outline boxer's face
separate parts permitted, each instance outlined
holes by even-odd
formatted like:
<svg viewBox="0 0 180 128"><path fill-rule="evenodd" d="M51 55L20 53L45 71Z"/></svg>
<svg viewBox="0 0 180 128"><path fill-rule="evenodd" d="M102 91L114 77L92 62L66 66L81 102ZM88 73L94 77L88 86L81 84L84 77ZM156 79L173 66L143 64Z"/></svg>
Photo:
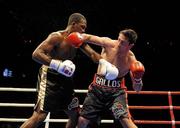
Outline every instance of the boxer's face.
<svg viewBox="0 0 180 128"><path fill-rule="evenodd" d="M87 25L86 20L81 20L81 22L77 23L74 24L74 29L75 31L80 33L84 33L87 27Z"/></svg>
<svg viewBox="0 0 180 128"><path fill-rule="evenodd" d="M130 48L135 44L131 44L125 36L121 33L120 32L118 39L119 42L121 46L125 47L126 48Z"/></svg>
<svg viewBox="0 0 180 128"><path fill-rule="evenodd" d="M118 42L119 41L121 45L126 46L130 45L129 44L129 42L124 35L120 33L118 38Z"/></svg>

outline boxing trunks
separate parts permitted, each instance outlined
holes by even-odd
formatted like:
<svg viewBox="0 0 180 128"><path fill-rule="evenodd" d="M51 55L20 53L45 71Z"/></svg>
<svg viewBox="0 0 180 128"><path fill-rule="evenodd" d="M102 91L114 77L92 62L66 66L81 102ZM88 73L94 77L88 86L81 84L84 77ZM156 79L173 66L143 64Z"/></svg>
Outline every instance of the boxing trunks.
<svg viewBox="0 0 180 128"><path fill-rule="evenodd" d="M101 115L103 111L108 110L110 110L116 120L122 117L127 117L129 116L127 108L126 99L126 93L124 85L122 85L124 78L118 78L114 80L109 80L105 79L105 77L95 74L93 82L90 84L88 92L83 104L83 107L81 111L80 115L93 122L99 123L97 122L100 118L99 115Z"/></svg>
<svg viewBox="0 0 180 128"><path fill-rule="evenodd" d="M64 76L60 74L52 69L48 68L47 66L43 65L40 69L39 71L37 87L38 93L38 98L37 103L34 109L36 110L37 108L37 106L39 106L41 110L46 111L48 112L53 111L60 109L64 109L68 108L70 109L75 103L76 99L73 100L73 104L71 102L74 93L73 88L73 83L72 78ZM67 105L71 104L70 105L70 106Z"/></svg>

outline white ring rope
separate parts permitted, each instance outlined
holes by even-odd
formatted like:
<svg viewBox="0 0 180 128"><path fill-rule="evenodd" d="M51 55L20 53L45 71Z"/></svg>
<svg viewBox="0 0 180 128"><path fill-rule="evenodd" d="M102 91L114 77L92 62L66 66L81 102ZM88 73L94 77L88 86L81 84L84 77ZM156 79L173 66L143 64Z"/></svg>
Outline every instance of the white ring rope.
<svg viewBox="0 0 180 128"><path fill-rule="evenodd" d="M146 94L151 95L155 94L160 95L169 95L167 96L176 95L180 95L180 92L178 91L166 92L168 91L142 91L138 93L134 91L127 91L128 94ZM135 123L140 124L172 124L172 126L175 126L175 124L180 124L180 121L176 121L173 119L170 121L161 121L143 120L135 120ZM32 88L20 88L4 87L0 87L0 91L8 91L25 92L36 92L37 90L38 89ZM0 103L0 106L7 107L32 107L36 104L24 103ZM28 119L22 118L0 118L0 122L23 122L27 120ZM48 128L49 124L49 122L54 122L65 123L69 120L67 119L50 119L50 112L49 115L45 120L44 122L46 122L47 126L46 128ZM162 106L128 106L128 108L135 109L139 108L148 109L153 109L161 107ZM168 109L172 110L177 109L175 110L180 110L180 107L178 106L172 106L172 104L169 105L171 106L163 106L162 105L163 109ZM75 92L78 93L86 93L89 91L87 90L79 89L75 89ZM108 120L104 119L106 120L101 120L101 123L112 123L115 121L111 120ZM82 107L82 105L79 106Z"/></svg>
<svg viewBox="0 0 180 128"><path fill-rule="evenodd" d="M19 88L5 87L0 87L0 91L10 91L23 92L36 92L37 90L38 89L32 88ZM86 93L89 91L85 89L75 89L75 92L78 93Z"/></svg>
<svg viewBox="0 0 180 128"><path fill-rule="evenodd" d="M0 91L9 91L22 92L36 92L37 90L38 89L32 88L19 88L5 87L0 87Z"/></svg>
<svg viewBox="0 0 180 128"><path fill-rule="evenodd" d="M0 103L0 106L5 107L34 107L35 104L32 104L28 103L30 104L24 103Z"/></svg>
<svg viewBox="0 0 180 128"><path fill-rule="evenodd" d="M0 122L23 122L27 120L28 119L22 118L0 118ZM43 122L52 122L65 123L69 120L67 119L47 119ZM113 123L113 120L101 120L101 123Z"/></svg>
<svg viewBox="0 0 180 128"><path fill-rule="evenodd" d="M36 92L37 90L38 89L32 88L20 88L4 87L0 87L0 91L6 91L21 92ZM0 103L0 107L34 107L35 104L25 103ZM28 119L22 118L0 118L0 122L24 122ZM47 117L44 122L46 122L47 127L46 125L47 128L48 126L50 121L51 122L65 123L69 120L67 119L50 119L50 115L48 116ZM75 89L75 92L78 93L86 93L89 91L85 89L83 89L85 90L81 89ZM101 123L112 123L115 121L111 120L101 120ZM82 105L79 106L82 107Z"/></svg>

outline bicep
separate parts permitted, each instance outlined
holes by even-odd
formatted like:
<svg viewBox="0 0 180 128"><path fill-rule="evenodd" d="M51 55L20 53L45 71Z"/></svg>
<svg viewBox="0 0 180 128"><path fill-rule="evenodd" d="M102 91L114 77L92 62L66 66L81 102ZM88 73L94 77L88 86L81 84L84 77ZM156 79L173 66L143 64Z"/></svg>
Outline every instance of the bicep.
<svg viewBox="0 0 180 128"><path fill-rule="evenodd" d="M48 65L50 61L51 58L48 53L50 53L50 51L52 48L53 47L46 43L46 41L45 39L34 51L32 55L32 59L42 64L44 64Z"/></svg>
<svg viewBox="0 0 180 128"><path fill-rule="evenodd" d="M112 46L112 40L110 38L106 37L99 37L95 36L94 39L93 41L92 39L92 43L95 42L95 44L96 44L103 47L107 47Z"/></svg>
<svg viewBox="0 0 180 128"><path fill-rule="evenodd" d="M51 34L36 48L38 49L45 52L46 53L52 52L50 51L56 46L59 41L59 37L55 34Z"/></svg>
<svg viewBox="0 0 180 128"><path fill-rule="evenodd" d="M93 35L87 34L83 34L83 35L85 39L84 41L88 43L94 44L100 46L104 46L105 44L105 38L103 37L101 37Z"/></svg>
<svg viewBox="0 0 180 128"><path fill-rule="evenodd" d="M54 38L50 37L52 36L50 35L40 44L39 45L34 51L32 55L32 58L37 61L40 62L42 62L44 64L48 64L49 60L50 62L51 57L49 55L51 54L49 54L53 49L56 44Z"/></svg>
<svg viewBox="0 0 180 128"><path fill-rule="evenodd" d="M134 61L138 61L137 60L133 52L130 52L129 55L129 60L130 66Z"/></svg>

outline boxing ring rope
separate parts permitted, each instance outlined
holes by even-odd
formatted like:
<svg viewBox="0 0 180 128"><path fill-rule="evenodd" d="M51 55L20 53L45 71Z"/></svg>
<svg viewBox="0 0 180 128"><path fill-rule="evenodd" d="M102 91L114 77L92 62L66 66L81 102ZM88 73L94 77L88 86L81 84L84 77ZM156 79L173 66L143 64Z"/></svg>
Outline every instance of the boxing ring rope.
<svg viewBox="0 0 180 128"><path fill-rule="evenodd" d="M176 125L180 125L180 121L175 121L174 111L172 110L180 110L180 106L173 106L172 101L172 95L180 95L180 92L178 91L143 91L136 93L138 92L132 91L127 91L128 94L145 95L166 95L168 96L168 100L169 106L128 106L129 109L150 109L154 110L161 109L169 109L170 116L171 120L135 120L133 121L137 124L171 124L172 126L172 128L176 128ZM4 87L0 87L0 91L8 91L25 92L36 92L37 90L33 88L18 88ZM35 105L33 104L27 103L29 104L23 103L0 103L0 107L32 107ZM22 118L0 118L0 122L23 122L27 120L28 119ZM50 119L50 112L45 121L46 123L47 128L48 128L49 121L50 122L55 122L64 123L68 121L68 119ZM75 92L78 93L87 93L87 90L79 89L75 89ZM101 123L113 123L113 120L101 120Z"/></svg>
<svg viewBox="0 0 180 128"><path fill-rule="evenodd" d="M172 124L172 128L176 128L175 126L176 124L180 124L180 121L175 121L174 113L173 110L180 110L180 106L173 106L172 101L172 95L180 95L180 92L176 91L172 92L174 91L170 92L172 91L142 91L138 93L138 94L159 95L168 95L168 100L169 106L129 106L129 109L169 109L170 111L170 113L171 121L162 121L158 120L160 121L155 120L157 121L151 120L135 120L134 122L137 124ZM136 92L132 91L128 91L128 94L137 94Z"/></svg>

